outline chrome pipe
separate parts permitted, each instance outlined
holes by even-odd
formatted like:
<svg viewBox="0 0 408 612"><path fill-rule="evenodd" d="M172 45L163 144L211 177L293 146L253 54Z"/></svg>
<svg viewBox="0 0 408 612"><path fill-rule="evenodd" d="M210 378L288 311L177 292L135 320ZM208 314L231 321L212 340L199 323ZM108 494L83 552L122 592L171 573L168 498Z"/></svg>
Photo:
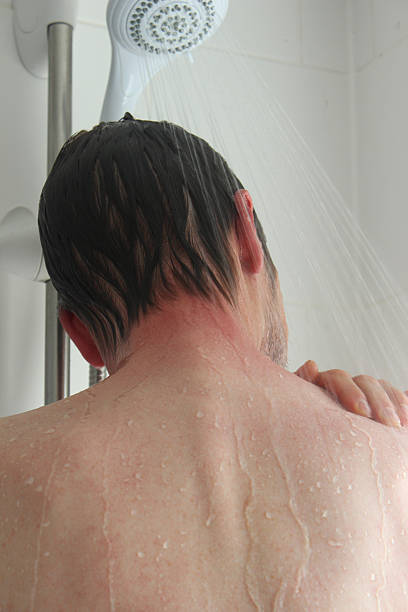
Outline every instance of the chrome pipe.
<svg viewBox="0 0 408 612"><path fill-rule="evenodd" d="M65 23L52 23L47 27L48 50L48 137L47 170L48 175L62 146L72 133L72 41L73 27ZM70 342L58 319L57 302L57 293L51 282L47 280L46 285L45 357L45 406L70 395Z"/></svg>

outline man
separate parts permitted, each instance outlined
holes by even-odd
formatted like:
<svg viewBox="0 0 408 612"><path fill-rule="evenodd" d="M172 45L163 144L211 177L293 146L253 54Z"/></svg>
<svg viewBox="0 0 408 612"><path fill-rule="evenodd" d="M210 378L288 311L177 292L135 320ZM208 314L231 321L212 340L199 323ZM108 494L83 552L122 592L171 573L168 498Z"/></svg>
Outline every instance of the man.
<svg viewBox="0 0 408 612"><path fill-rule="evenodd" d="M3 420L0 430L1 502L0 604L7 610L263 610L275 608L302 610L402 609L405 601L407 548L402 532L408 522L405 466L408 462L408 441L403 429L398 431L344 411L316 385L335 393L368 398L379 421L382 392L403 420L402 393L366 377L350 378L336 371L320 375L311 361L296 376L286 371L288 333L277 274L250 197L223 159L204 142L172 124L136 121L127 113L121 122L101 125L70 138L59 154L41 195L39 227L47 268L60 297L60 320L85 358L94 366L107 365L110 375L105 381L64 401ZM315 381L315 387L300 379L302 375Z"/></svg>

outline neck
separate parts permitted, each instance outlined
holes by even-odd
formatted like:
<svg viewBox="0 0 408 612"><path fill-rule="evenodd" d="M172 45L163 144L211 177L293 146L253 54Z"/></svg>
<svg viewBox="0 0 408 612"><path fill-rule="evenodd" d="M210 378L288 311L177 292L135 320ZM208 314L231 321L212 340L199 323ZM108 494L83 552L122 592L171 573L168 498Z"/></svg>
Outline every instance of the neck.
<svg viewBox="0 0 408 612"><path fill-rule="evenodd" d="M274 363L260 352L254 332L246 328L238 313L229 306L222 308L194 296L183 296L182 298L166 303L161 310L150 313L140 321L139 325L133 328L129 341L129 355L115 367L107 369L117 380L130 378L135 382L151 376L177 376L192 372L197 373L211 369L244 369L250 364L262 362L270 368Z"/></svg>

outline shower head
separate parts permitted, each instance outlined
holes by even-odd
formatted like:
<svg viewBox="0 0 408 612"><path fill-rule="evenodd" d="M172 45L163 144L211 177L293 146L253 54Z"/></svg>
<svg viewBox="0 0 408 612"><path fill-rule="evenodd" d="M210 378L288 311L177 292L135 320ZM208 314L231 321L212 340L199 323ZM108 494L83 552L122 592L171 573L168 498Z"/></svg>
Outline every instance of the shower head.
<svg viewBox="0 0 408 612"><path fill-rule="evenodd" d="M116 121L127 111L133 111L137 99L151 78L175 56L189 52L213 34L225 18L229 0L110 0L107 9L107 24L112 46L112 59L109 79L100 121Z"/></svg>

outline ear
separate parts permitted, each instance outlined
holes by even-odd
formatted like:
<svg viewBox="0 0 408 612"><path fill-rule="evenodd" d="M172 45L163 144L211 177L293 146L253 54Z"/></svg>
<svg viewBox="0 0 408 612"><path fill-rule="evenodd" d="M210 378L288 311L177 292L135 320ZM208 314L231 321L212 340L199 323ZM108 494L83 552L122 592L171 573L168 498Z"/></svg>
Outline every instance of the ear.
<svg viewBox="0 0 408 612"><path fill-rule="evenodd" d="M263 253L262 246L257 235L254 223L253 204L250 194L245 190L240 190L235 193L234 197L236 208L238 213L238 217L236 221L236 228L240 249L240 259L242 267L247 273L253 274L257 274L261 271L263 263Z"/></svg>
<svg viewBox="0 0 408 612"><path fill-rule="evenodd" d="M62 308L59 313L59 319L64 329L79 350L86 361L96 368L100 368L105 365L102 359L98 349L90 333L87 328L76 315L69 311Z"/></svg>

